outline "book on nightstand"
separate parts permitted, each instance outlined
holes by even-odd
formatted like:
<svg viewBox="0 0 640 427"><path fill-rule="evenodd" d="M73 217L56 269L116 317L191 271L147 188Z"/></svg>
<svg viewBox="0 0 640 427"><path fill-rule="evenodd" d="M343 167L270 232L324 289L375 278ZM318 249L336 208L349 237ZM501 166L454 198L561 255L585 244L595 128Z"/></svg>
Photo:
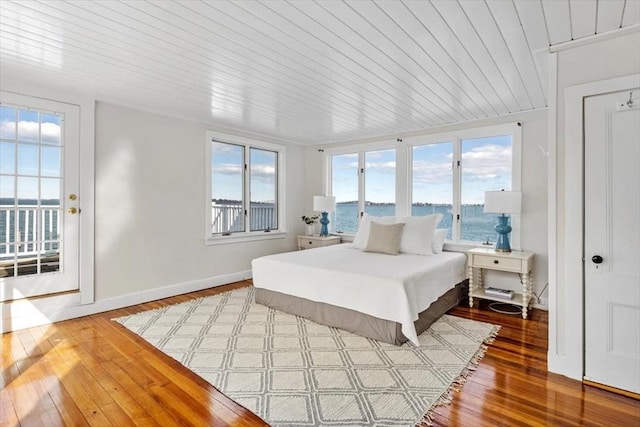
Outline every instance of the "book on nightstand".
<svg viewBox="0 0 640 427"><path fill-rule="evenodd" d="M492 287L488 287L490 288L485 288L485 294L489 296L500 298L509 299L513 299L514 292L510 290L501 289Z"/></svg>

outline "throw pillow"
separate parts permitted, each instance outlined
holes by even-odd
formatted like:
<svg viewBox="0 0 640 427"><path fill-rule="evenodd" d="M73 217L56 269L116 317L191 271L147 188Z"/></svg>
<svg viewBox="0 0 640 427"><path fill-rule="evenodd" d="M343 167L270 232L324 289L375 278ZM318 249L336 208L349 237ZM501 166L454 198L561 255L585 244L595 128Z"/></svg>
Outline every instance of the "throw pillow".
<svg viewBox="0 0 640 427"><path fill-rule="evenodd" d="M432 249L434 254L438 254L442 253L444 244L448 230L449 229L436 229L434 232L432 244Z"/></svg>
<svg viewBox="0 0 640 427"><path fill-rule="evenodd" d="M405 226L403 230L402 238L400 248L400 252L404 253L422 255L429 255L433 254L432 243L435 229L442 217L441 213L424 216L415 216L402 218L398 218L398 222L404 222Z"/></svg>
<svg viewBox="0 0 640 427"><path fill-rule="evenodd" d="M380 223L389 224L393 223L395 217L374 217L369 215L365 213L361 218L357 233L352 243L352 247L359 249L364 249L367 243L369 236L370 224L372 220Z"/></svg>
<svg viewBox="0 0 640 427"><path fill-rule="evenodd" d="M370 229L368 241L364 249L365 252L373 252L394 255L398 255L399 253L403 229L406 224L400 223L388 224L384 224L372 221L370 224Z"/></svg>

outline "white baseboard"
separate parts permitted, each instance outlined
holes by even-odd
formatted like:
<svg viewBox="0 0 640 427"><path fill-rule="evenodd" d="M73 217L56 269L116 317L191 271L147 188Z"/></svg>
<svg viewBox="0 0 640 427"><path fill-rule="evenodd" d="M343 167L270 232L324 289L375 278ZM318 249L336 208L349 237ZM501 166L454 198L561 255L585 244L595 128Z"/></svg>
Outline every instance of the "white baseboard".
<svg viewBox="0 0 640 427"><path fill-rule="evenodd" d="M80 300L80 293L72 293L32 299L18 300L0 304L2 312L0 320L0 332L4 333L22 329L50 324L56 322L103 312L196 291L249 279L253 276L251 270L240 272L166 286L97 301L93 303L81 305Z"/></svg>

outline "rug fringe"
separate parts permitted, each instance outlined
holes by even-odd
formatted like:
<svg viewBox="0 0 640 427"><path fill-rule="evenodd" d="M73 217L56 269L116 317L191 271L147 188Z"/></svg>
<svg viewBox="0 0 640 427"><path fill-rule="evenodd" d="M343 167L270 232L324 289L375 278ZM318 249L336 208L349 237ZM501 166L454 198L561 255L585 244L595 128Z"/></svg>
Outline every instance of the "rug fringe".
<svg viewBox="0 0 640 427"><path fill-rule="evenodd" d="M477 368L479 363L486 353L488 349L488 345L492 344L495 340L501 327L495 324L493 329L480 347L472 357L467 365L456 379L451 384L448 388L432 405L415 425L415 427L432 427L433 425L435 410L439 407L450 405L453 401L454 393L461 391L468 378Z"/></svg>

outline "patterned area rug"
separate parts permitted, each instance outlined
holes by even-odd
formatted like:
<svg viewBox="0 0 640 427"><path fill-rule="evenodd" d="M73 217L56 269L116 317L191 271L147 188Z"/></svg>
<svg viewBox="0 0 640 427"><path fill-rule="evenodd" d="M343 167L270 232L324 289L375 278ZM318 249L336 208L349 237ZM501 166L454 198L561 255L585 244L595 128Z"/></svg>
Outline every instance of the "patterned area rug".
<svg viewBox="0 0 640 427"><path fill-rule="evenodd" d="M499 326L445 315L419 336L420 347L408 344L399 347L372 340L265 307L254 302L252 286L154 310L114 319L205 379L228 396L275 426L409 426L430 423L432 409L451 400L451 391L462 386L465 378L476 365L499 330Z"/></svg>

